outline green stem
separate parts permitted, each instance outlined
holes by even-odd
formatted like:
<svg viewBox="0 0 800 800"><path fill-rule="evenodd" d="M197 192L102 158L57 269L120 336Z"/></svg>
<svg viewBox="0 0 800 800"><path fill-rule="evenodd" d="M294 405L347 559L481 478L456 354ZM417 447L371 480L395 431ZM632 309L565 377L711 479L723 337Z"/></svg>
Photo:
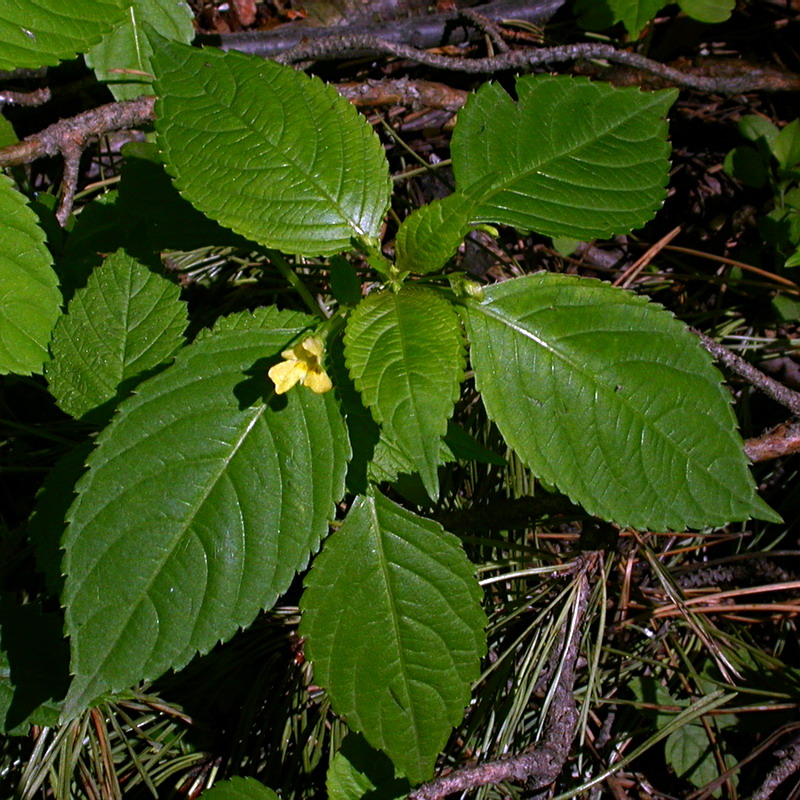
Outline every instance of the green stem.
<svg viewBox="0 0 800 800"><path fill-rule="evenodd" d="M277 269L280 273L297 292L312 313L324 320L328 320L328 316L314 297L280 253L269 249L268 255L271 262Z"/></svg>

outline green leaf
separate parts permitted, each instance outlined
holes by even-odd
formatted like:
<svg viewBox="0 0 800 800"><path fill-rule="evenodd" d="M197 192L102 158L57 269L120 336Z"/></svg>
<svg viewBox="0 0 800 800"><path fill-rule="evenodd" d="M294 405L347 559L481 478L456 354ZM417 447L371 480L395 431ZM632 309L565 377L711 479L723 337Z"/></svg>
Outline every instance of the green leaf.
<svg viewBox="0 0 800 800"><path fill-rule="evenodd" d="M372 748L361 734L351 733L345 738L340 749L333 758L326 777L327 800L360 800L367 797L371 800L398 800L407 796L411 788L408 780L397 775L394 765L386 755Z"/></svg>
<svg viewBox="0 0 800 800"><path fill-rule="evenodd" d="M763 117L756 115L745 115L739 121L737 127L742 136L757 144L761 139L767 145L767 149L771 150L773 144L779 133L779 129L771 122Z"/></svg>
<svg viewBox="0 0 800 800"><path fill-rule="evenodd" d="M693 724L687 724L670 735L665 741L664 747L666 763L672 767L678 776L690 780L696 787L701 787L718 777L719 773L708 736L705 730L701 725Z"/></svg>
<svg viewBox="0 0 800 800"><path fill-rule="evenodd" d="M0 147L4 147L16 143L18 140L12 123L0 114Z"/></svg>
<svg viewBox="0 0 800 800"><path fill-rule="evenodd" d="M391 291L375 292L363 300L349 318L345 338L345 353L348 369L364 401L383 430L419 473L428 494L434 498L438 496L437 464L442 439L458 393L464 369L464 342L458 317L450 302L431 290L406 288L396 293Z"/></svg>
<svg viewBox="0 0 800 800"><path fill-rule="evenodd" d="M218 782L209 790L202 792L203 800L279 800L278 796L272 789L268 788L254 778L234 777L230 779Z"/></svg>
<svg viewBox="0 0 800 800"><path fill-rule="evenodd" d="M77 480L86 472L85 462L93 448L93 440L87 440L76 446L59 459L44 480L37 495L33 514L28 522L27 533L36 555L36 570L43 575L47 591L54 597L59 596L63 589L63 578L61 570L62 552L60 548L60 541L66 527L66 515L76 495L75 486Z"/></svg>
<svg viewBox="0 0 800 800"><path fill-rule="evenodd" d="M193 14L187 3L182 0L129 0L131 4L122 20L96 45L86 55L86 64L93 68L99 81L107 83L116 100L132 99L142 95L153 94L152 82L147 75L152 72L150 61L153 48L143 29L143 24L149 24L162 36L169 40L182 42L188 44L194 37Z"/></svg>
<svg viewBox="0 0 800 800"><path fill-rule="evenodd" d="M759 188L767 183L769 176L768 167L762 154L752 146L742 145L729 151L725 157L723 165L726 173L748 186Z"/></svg>
<svg viewBox="0 0 800 800"><path fill-rule="evenodd" d="M173 365L140 385L135 395L123 402L88 460L89 471L80 481L64 542L66 631L71 638L73 680L64 716L77 713L103 692L123 689L138 681L154 679L170 668L179 668L253 620L259 610L271 606L327 532L327 522L342 494L349 449L345 427L332 393L320 396L300 387L277 399L265 372L277 355L313 321L308 316L266 308L253 315L242 314L178 353Z"/></svg>
<svg viewBox="0 0 800 800"><path fill-rule="evenodd" d="M70 59L92 46L120 20L128 4L127 0L71 0L67 3L59 3L52 0L4 0L0 12L0 70L11 70L17 68L34 68L47 65L54 65L63 59Z"/></svg>
<svg viewBox="0 0 800 800"><path fill-rule="evenodd" d="M6 735L18 735L26 733L30 724L51 725L58 723L59 702L66 692L69 681L68 669L68 649L62 633L62 619L56 614L43 612L37 604L18 605L15 596L4 593L0 598L0 636L2 640L0 651L0 731Z"/></svg>
<svg viewBox="0 0 800 800"><path fill-rule="evenodd" d="M13 372L23 374L40 373L47 356L47 344L60 310L61 297L50 255L44 243L45 235L37 223L36 216L26 203L24 196L16 190L10 178L0 173L0 239L3 245L0 254L0 373Z"/></svg>
<svg viewBox="0 0 800 800"><path fill-rule="evenodd" d="M757 496L726 391L709 355L672 315L652 302L598 281L563 275L539 274L508 281L486 289L484 302L467 302L465 312L476 380L490 418L536 476L555 485L592 514L626 525L657 530L718 525L752 516L773 521L781 519Z"/></svg>
<svg viewBox="0 0 800 800"><path fill-rule="evenodd" d="M201 51L161 40L152 59L158 76L157 131L166 166L181 193L199 210L250 239L285 252L328 256L350 248L353 236L377 237L388 203L391 189L387 163L380 140L357 110L331 87L294 69L252 56L209 49Z"/></svg>
<svg viewBox="0 0 800 800"><path fill-rule="evenodd" d="M419 273L429 273L440 269L453 255L469 231L474 227L471 222L477 203L477 199L493 182L493 176L488 176L464 194L455 193L413 211L400 225L396 239L396 265L398 269Z"/></svg>
<svg viewBox="0 0 800 800"><path fill-rule="evenodd" d="M800 119L795 119L784 127L775 139L772 145L772 150L782 169L789 170L800 162Z"/></svg>
<svg viewBox="0 0 800 800"><path fill-rule="evenodd" d="M67 314L61 317L55 327L51 344L52 359L45 370L51 391L61 409L75 417L80 417L108 401L114 400L113 406L131 391L133 387L156 368L165 363L184 343L183 332L187 324L187 311L184 303L179 300L180 288L124 252L119 250L92 272L86 287L77 291L70 302Z"/></svg>
<svg viewBox="0 0 800 800"><path fill-rule="evenodd" d="M179 194L165 170L156 145L145 142L130 142L121 149L124 157L116 213L120 228L124 230L126 245L136 251L191 250L210 245L223 245L254 249L255 245L202 214Z"/></svg>
<svg viewBox="0 0 800 800"><path fill-rule="evenodd" d="M677 94L674 90L644 93L635 88L616 88L608 84L573 77L532 76L517 79L518 102L514 102L499 84L485 83L460 113L451 148L458 191L465 192L485 176L494 175L493 186L481 195L472 222L504 223L550 236L567 236L583 239L626 233L646 223L664 201L669 170L666 113Z"/></svg>
<svg viewBox="0 0 800 800"><path fill-rule="evenodd" d="M711 23L716 23L723 22L729 19L734 8L737 0L678 0L678 4L683 11L689 16L702 22Z"/></svg>
<svg viewBox="0 0 800 800"><path fill-rule="evenodd" d="M350 729L362 732L372 746L385 751L414 784L430 778L436 757L447 740L451 727L461 721L485 648L483 629L486 619L480 607L480 590L458 540L432 521L420 518L379 495L356 499L341 529L329 538L306 579L306 589L301 602L302 611L301 634L308 637L306 653L313 662L315 680L329 692L334 710L345 717Z"/></svg>
<svg viewBox="0 0 800 800"><path fill-rule="evenodd" d="M362 298L362 283L352 264L344 256L333 256L330 260L330 285L331 291L337 301L342 305L356 306Z"/></svg>
<svg viewBox="0 0 800 800"><path fill-rule="evenodd" d="M655 15L665 4L664 0L607 0L614 16L614 21L622 21L626 29L633 38L638 38L643 28L653 19Z"/></svg>

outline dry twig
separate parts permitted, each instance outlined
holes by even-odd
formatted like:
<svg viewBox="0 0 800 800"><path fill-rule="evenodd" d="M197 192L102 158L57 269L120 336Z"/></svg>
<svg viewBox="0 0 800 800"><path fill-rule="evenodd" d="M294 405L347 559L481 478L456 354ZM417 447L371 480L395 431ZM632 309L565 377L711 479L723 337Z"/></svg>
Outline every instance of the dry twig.
<svg viewBox="0 0 800 800"><path fill-rule="evenodd" d="M572 624L569 630L562 628L551 658L552 674L558 672L558 678L540 743L527 752L454 771L419 787L409 795L409 800L440 800L450 794L466 791L484 785L511 781L524 783L529 792L546 787L555 781L561 773L568 757L578 718L578 712L573 695L573 687L581 637L580 628L588 603L591 590L589 578L600 562L595 553L589 553L581 558L577 579L579 583Z"/></svg>

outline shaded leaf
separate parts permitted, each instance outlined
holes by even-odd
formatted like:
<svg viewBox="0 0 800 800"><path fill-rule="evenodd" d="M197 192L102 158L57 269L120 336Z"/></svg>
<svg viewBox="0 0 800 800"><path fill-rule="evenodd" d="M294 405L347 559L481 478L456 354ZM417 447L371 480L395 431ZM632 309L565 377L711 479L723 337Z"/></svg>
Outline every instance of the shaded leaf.
<svg viewBox="0 0 800 800"><path fill-rule="evenodd" d="M140 680L154 679L170 668L179 668L253 620L259 610L271 606L325 535L334 504L342 495L349 448L344 425L331 393L318 396L302 388L276 399L265 371L285 347L309 325L310 317L268 308L253 315L242 314L180 352L172 366L139 386L137 393L122 404L88 460L89 472L80 480L64 542L66 630L71 639L73 681L64 713L68 718L104 692L120 690Z"/></svg>
<svg viewBox="0 0 800 800"><path fill-rule="evenodd" d="M730 18L732 12L735 7L735 0L678 0L678 4L683 11L689 16L702 22L711 23L716 23L723 22Z"/></svg>
<svg viewBox="0 0 800 800"><path fill-rule="evenodd" d="M30 724L53 725L57 723L61 700L66 692L69 683L68 664L68 648L62 632L62 619L56 614L43 612L37 604L19 605L13 595L3 594L0 598L0 729L3 734L20 735L27 733Z"/></svg>
<svg viewBox="0 0 800 800"><path fill-rule="evenodd" d="M219 781L210 789L203 792L202 797L206 800L279 800L276 793L254 778L234 777L227 780Z"/></svg>
<svg viewBox="0 0 800 800"><path fill-rule="evenodd" d="M67 3L55 3L50 0L4 0L0 9L0 69L31 68L47 65L54 65L63 59L70 59L92 46L120 20L128 4L127 0L71 0Z"/></svg>
<svg viewBox="0 0 800 800"><path fill-rule="evenodd" d="M98 80L107 83L116 100L132 99L139 96L153 93L152 82L147 73L153 73L150 61L152 46L143 29L143 24L148 24L166 39L187 44L194 38L193 14L187 3L182 0L129 0L131 4L122 20L96 45L86 54L86 64L93 68Z"/></svg>
<svg viewBox="0 0 800 800"><path fill-rule="evenodd" d="M334 709L345 718L351 730L362 732L372 746L385 751L413 783L430 778L436 756L447 740L451 727L461 721L485 646L483 629L486 619L480 607L481 592L458 540L432 521L420 518L379 495L356 498L341 529L329 538L306 579L306 590L302 599L301 635L307 636L306 654L313 661L315 680L329 692Z"/></svg>
<svg viewBox="0 0 800 800"><path fill-rule="evenodd" d="M391 188L387 163L379 139L353 106L329 86L296 70L253 56L207 49L202 51L162 40L152 60L158 75L157 131L166 166L181 193L199 210L246 237L275 249L307 255L331 255L350 248L353 236L377 237L388 203Z"/></svg>
<svg viewBox="0 0 800 800"><path fill-rule="evenodd" d="M60 541L66 527L66 515L76 495L75 490L76 481L86 472L85 462L93 448L93 441L89 440L77 445L58 460L45 479L37 495L33 513L28 522L27 533L36 555L36 568L44 577L47 590L54 597L59 596L63 589L63 578L61 570L62 554L60 547Z"/></svg>
<svg viewBox="0 0 800 800"><path fill-rule="evenodd" d="M542 234L587 239L629 232L649 220L665 199L669 165L666 114L677 94L674 90L644 93L635 88L620 88L582 78L541 76L528 76L517 80L518 103L514 101L499 84L485 83L461 111L451 147L457 190L465 192L487 176L495 175L491 187L480 195L472 221L504 223Z"/></svg>
<svg viewBox="0 0 800 800"><path fill-rule="evenodd" d="M47 358L47 344L60 311L61 296L49 252L45 246L45 234L38 225L36 216L26 203L24 196L15 189L10 178L0 173L0 237L3 245L0 251L0 373L13 372L23 374L40 373Z"/></svg>
<svg viewBox="0 0 800 800"><path fill-rule="evenodd" d="M110 400L120 400L153 369L165 363L184 343L183 332L187 324L187 311L184 303L179 300L180 288L124 252L119 250L92 272L85 288L78 290L70 301L67 314L61 317L55 327L51 344L52 361L47 365L46 375L53 395L61 408L74 417L80 417Z"/></svg>
<svg viewBox="0 0 800 800"><path fill-rule="evenodd" d="M780 518L757 496L727 394L708 354L674 317L656 304L601 282L562 275L539 274L508 281L486 289L484 302L467 302L465 309L473 369L489 416L535 475L556 486L591 513L627 526L657 529L715 526L752 517L776 521Z"/></svg>
<svg viewBox="0 0 800 800"><path fill-rule="evenodd" d="M407 796L411 789L408 779L397 776L395 767L387 756L371 747L361 734L351 733L344 740L342 746L332 760L326 776L326 786L329 800L361 800L367 796L372 800L398 800Z"/></svg>
<svg viewBox="0 0 800 800"><path fill-rule="evenodd" d="M364 299L350 316L345 336L345 355L349 371L364 401L386 434L419 473L429 496L438 497L438 477L436 472L441 442L458 393L464 366L464 342L458 318L452 304L431 290L406 288L396 293L391 291L375 292Z"/></svg>

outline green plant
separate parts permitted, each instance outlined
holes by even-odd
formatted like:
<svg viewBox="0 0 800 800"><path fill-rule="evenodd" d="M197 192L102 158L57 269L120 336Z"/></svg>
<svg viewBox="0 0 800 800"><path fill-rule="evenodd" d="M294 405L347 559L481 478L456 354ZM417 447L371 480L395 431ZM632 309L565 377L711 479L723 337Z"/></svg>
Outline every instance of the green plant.
<svg viewBox="0 0 800 800"><path fill-rule="evenodd" d="M774 208L758 219L759 230L765 241L775 249L786 267L800 266L800 120L796 119L780 129L765 118L754 115L743 117L739 123L739 132L753 144L740 145L729 152L725 159L724 166L727 173L747 186L757 188L768 187L772 193Z"/></svg>
<svg viewBox="0 0 800 800"><path fill-rule="evenodd" d="M272 606L316 552L300 603L307 655L335 710L413 784L427 780L453 726L460 723L486 647L481 593L458 537L398 501L406 490L423 508L440 496L441 466L465 452L492 459L451 421L467 362L487 412L507 444L550 492L556 488L592 515L637 529L699 528L752 518L780 520L757 495L721 378L694 337L662 307L598 281L540 273L485 287L446 266L466 235L477 226L504 224L550 236L589 238L629 232L647 222L665 198L669 150L665 117L675 92L647 93L571 78L520 78L513 98L498 84L485 84L461 113L452 145L456 192L410 214L398 227L393 261L379 242L392 191L381 141L352 107L318 79L244 55L191 48L152 34L158 147L130 147L117 195L93 208L117 221L106 259L81 249L80 228L97 224L83 211L55 264L73 295L63 313L43 230L10 179L2 180L7 291L28 305L2 308L3 370L23 374L44 370L50 392L63 411L100 430L94 445L70 452L45 484L30 533L50 588L61 596L71 651L69 692L54 712L70 723L99 701L186 665ZM186 340L187 310L176 285L162 274L157 253L214 244L256 253L307 302L310 314L271 305L221 316ZM303 282L326 271L332 292L322 309ZM365 273L381 285L362 298L358 287Z"/></svg>

